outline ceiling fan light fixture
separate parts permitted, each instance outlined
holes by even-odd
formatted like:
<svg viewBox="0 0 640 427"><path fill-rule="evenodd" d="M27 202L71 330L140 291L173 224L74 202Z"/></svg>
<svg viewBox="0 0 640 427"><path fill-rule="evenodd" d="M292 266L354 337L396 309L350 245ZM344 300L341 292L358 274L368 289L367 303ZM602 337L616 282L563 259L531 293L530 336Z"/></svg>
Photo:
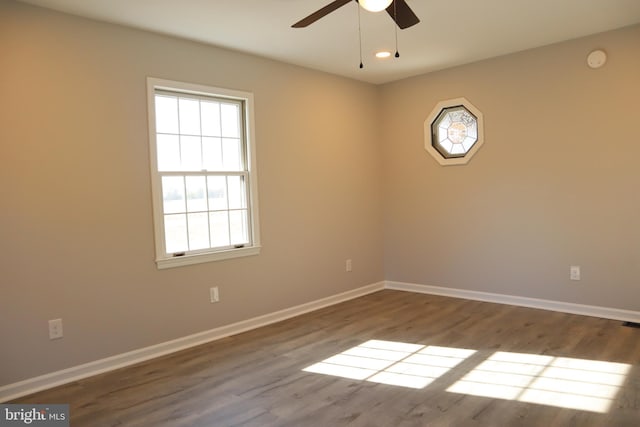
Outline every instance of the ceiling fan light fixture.
<svg viewBox="0 0 640 427"><path fill-rule="evenodd" d="M358 0L358 2L362 8L368 11L373 12L379 12L384 10L392 4L393 0Z"/></svg>

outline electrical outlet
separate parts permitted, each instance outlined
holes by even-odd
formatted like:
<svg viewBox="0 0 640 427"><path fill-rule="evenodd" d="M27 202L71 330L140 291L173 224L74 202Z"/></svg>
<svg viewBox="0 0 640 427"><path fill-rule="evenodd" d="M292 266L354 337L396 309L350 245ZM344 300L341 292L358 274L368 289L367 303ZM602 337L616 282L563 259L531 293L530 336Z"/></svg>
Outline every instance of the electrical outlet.
<svg viewBox="0 0 640 427"><path fill-rule="evenodd" d="M352 270L352 261L351 259L347 259L345 263L345 269L347 272L351 272Z"/></svg>
<svg viewBox="0 0 640 427"><path fill-rule="evenodd" d="M49 338L50 340L59 339L63 337L63 328L62 319L52 319L54 320L49 320Z"/></svg>
<svg viewBox="0 0 640 427"><path fill-rule="evenodd" d="M217 286L215 287L211 287L210 290L210 302L212 303L216 303L220 301L219 294L219 290Z"/></svg>
<svg viewBox="0 0 640 427"><path fill-rule="evenodd" d="M580 266L570 266L570 280L577 281L579 281L581 278Z"/></svg>

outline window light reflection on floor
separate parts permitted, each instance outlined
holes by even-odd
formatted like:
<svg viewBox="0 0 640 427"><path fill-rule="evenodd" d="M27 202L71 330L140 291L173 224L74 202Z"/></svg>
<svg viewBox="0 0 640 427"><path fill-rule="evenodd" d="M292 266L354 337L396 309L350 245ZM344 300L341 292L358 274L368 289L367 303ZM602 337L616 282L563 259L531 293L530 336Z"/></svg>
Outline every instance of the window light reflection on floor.
<svg viewBox="0 0 640 427"><path fill-rule="evenodd" d="M519 401L580 410L604 413L608 412L612 402L623 383L630 368L628 364L541 355L503 352L496 352L457 382L446 390L450 392Z"/></svg>
<svg viewBox="0 0 640 427"><path fill-rule="evenodd" d="M512 352L495 352L445 390L448 392L546 405L602 413L608 412L630 369L628 364ZM475 350L376 340L371 340L308 367L302 371L418 389L424 388L474 354Z"/></svg>
<svg viewBox="0 0 640 427"><path fill-rule="evenodd" d="M371 340L366 342L304 369L304 371L323 374L419 389L423 388L473 354L475 350L462 349L377 340Z"/></svg>

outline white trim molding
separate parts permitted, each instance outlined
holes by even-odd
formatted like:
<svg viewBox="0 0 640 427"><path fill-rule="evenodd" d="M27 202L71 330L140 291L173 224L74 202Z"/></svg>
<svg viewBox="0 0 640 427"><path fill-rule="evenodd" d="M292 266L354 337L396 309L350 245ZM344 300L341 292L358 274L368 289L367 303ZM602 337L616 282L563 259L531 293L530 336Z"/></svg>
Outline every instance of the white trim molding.
<svg viewBox="0 0 640 427"><path fill-rule="evenodd" d="M200 345L281 321L326 307L373 293L384 289L385 282L376 283L275 312L165 342L76 366L0 387L0 402L7 402L26 395L124 367Z"/></svg>
<svg viewBox="0 0 640 427"><path fill-rule="evenodd" d="M258 188L254 109L254 94L249 92L155 78L147 76L147 98L151 187L153 202L153 211L157 268L162 269L247 256L259 255L261 250L259 229ZM234 246L234 241L219 242L224 248L208 241L209 232L205 233L205 247L196 249L180 244L172 249L168 248L165 233L165 220L168 213L186 214L184 206L177 211L165 212L163 200L163 180L167 178L184 179L188 176L194 176L202 180L217 177L232 177L242 180L243 207L236 206L238 212L245 211L243 224L246 229L245 240L237 241L242 245ZM237 112L237 134L232 137L238 141L238 148L242 153L238 158L238 165L223 165L207 164L202 157L202 164L196 168L186 165L161 166L158 155L162 151L157 137L167 131L175 137L179 136L179 125L174 129L159 131L156 126L156 111L158 97L175 100L177 108L178 98L189 98L190 102L223 104L234 107ZM180 122L178 108L174 119ZM232 209L228 206L223 211L228 212ZM214 212L208 208L203 212ZM186 234L182 237L188 240Z"/></svg>
<svg viewBox="0 0 640 427"><path fill-rule="evenodd" d="M517 296L460 289L391 281L385 281L385 289L404 291L458 298L533 308L580 315L632 322L636 323L640 322L640 312L613 308L585 305L566 302L548 300Z"/></svg>

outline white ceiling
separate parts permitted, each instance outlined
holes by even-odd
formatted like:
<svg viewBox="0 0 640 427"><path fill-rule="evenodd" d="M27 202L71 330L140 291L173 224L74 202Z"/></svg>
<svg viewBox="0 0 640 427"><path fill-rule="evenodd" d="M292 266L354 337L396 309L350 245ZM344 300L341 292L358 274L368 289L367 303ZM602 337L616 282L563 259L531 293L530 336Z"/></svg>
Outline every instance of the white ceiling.
<svg viewBox="0 0 640 427"><path fill-rule="evenodd" d="M385 49L395 52L395 34L393 22L385 12L374 14L363 10L361 14L363 69L359 69L358 7L355 2L346 5L306 28L292 29L292 24L327 4L333 0L22 0L23 2L95 19L177 36L266 57L377 84L583 36L640 23L640 0L406 0L421 21L418 25L398 31L399 59L378 60L373 55L376 50Z"/></svg>

